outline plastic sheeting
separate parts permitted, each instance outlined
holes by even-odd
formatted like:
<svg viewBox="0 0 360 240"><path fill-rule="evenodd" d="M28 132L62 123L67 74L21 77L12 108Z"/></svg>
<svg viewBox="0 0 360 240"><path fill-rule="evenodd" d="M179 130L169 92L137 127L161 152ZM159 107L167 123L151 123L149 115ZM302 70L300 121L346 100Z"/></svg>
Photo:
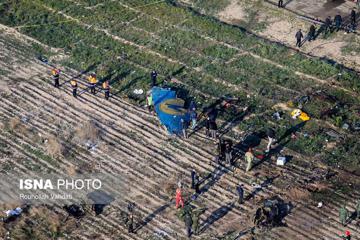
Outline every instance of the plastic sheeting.
<svg viewBox="0 0 360 240"><path fill-rule="evenodd" d="M151 93L153 98L153 102L155 110L160 121L167 129L171 134L181 134L183 126L181 119L183 119L187 127L188 121L189 123L190 117L189 112L184 107L184 100L176 97L176 92L171 90L167 88L153 87Z"/></svg>

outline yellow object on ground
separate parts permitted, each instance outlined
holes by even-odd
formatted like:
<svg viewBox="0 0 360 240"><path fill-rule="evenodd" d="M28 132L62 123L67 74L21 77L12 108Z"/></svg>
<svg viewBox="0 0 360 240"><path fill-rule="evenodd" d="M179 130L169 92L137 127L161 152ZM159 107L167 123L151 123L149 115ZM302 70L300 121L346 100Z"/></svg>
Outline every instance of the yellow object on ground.
<svg viewBox="0 0 360 240"><path fill-rule="evenodd" d="M187 111L188 110L184 109L184 100L180 99L181 98L177 98L175 99L170 99L163 101L160 105L160 110L167 114L176 115L182 115L186 113Z"/></svg>
<svg viewBox="0 0 360 240"><path fill-rule="evenodd" d="M309 121L310 119L309 115L308 114L304 112L299 109L296 109L292 111L291 114L292 118L295 119L299 118L300 119L303 121Z"/></svg>
<svg viewBox="0 0 360 240"><path fill-rule="evenodd" d="M302 112L299 117L302 121L309 121L310 119L310 117L308 116L309 115L304 112Z"/></svg>

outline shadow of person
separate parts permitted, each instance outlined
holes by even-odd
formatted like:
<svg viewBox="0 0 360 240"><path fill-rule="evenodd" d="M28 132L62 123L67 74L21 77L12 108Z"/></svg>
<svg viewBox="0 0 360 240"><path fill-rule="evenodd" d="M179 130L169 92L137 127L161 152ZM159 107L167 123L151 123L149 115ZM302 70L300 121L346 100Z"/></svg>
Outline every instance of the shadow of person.
<svg viewBox="0 0 360 240"><path fill-rule="evenodd" d="M285 133L278 139L276 143L282 143L280 142L289 136L293 134L294 134L299 131L306 125L307 121L303 121L298 124L294 126L293 126L285 131Z"/></svg>
<svg viewBox="0 0 360 240"><path fill-rule="evenodd" d="M217 209L213 212L211 214L204 222L202 227L199 232L199 234L204 232L205 231L214 223L223 217L234 208L235 204L233 201L232 203L228 203L225 205L224 205Z"/></svg>
<svg viewBox="0 0 360 240"><path fill-rule="evenodd" d="M134 234L135 233L152 221L154 218L166 209L171 205L173 201L171 201L161 206L147 216L138 224L134 230Z"/></svg>

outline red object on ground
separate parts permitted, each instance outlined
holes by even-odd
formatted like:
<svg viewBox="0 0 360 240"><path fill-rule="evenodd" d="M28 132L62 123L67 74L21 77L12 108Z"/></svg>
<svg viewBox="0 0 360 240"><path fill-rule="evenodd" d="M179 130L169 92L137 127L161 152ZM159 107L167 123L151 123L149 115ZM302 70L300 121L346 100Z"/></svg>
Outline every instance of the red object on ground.
<svg viewBox="0 0 360 240"><path fill-rule="evenodd" d="M346 230L345 233L346 236L350 236L351 235L350 231Z"/></svg>
<svg viewBox="0 0 360 240"><path fill-rule="evenodd" d="M176 208L180 207L179 206L179 203L183 209L184 205L184 202L182 197L181 190L179 187L177 190L176 188Z"/></svg>

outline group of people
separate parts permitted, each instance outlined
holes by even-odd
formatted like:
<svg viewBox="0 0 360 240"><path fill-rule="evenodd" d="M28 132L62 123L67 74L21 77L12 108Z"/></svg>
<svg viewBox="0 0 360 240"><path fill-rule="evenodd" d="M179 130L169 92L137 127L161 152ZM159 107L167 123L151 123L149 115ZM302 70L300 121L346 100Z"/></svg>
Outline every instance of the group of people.
<svg viewBox="0 0 360 240"><path fill-rule="evenodd" d="M91 73L87 78L88 82L87 89L89 89L92 94L96 94L96 88L98 84L98 81L95 73ZM60 75L61 71L57 68L53 68L51 72L53 81L54 83L54 87L59 88L60 86ZM102 82L102 91L104 92L104 96L106 100L109 100L110 96L110 84L108 80ZM75 99L78 95L78 84L77 79L73 78L70 80L70 84L72 89L72 94Z"/></svg>
<svg viewBox="0 0 360 240"><path fill-rule="evenodd" d="M323 33L326 34L333 32L334 30L338 31L341 29L343 29L349 33L350 32L354 32L356 28L356 21L357 15L355 9L352 9L352 10L349 17L350 21L348 25L344 25L343 19L341 15L337 14L334 18L334 22L329 15L326 19L324 23L323 23L318 31ZM316 33L316 27L313 25L311 25L308 33L305 39L306 40L311 41L315 40L317 34ZM296 32L295 36L296 40L296 47L301 47L303 43L303 40L304 36L301 29L300 29Z"/></svg>

